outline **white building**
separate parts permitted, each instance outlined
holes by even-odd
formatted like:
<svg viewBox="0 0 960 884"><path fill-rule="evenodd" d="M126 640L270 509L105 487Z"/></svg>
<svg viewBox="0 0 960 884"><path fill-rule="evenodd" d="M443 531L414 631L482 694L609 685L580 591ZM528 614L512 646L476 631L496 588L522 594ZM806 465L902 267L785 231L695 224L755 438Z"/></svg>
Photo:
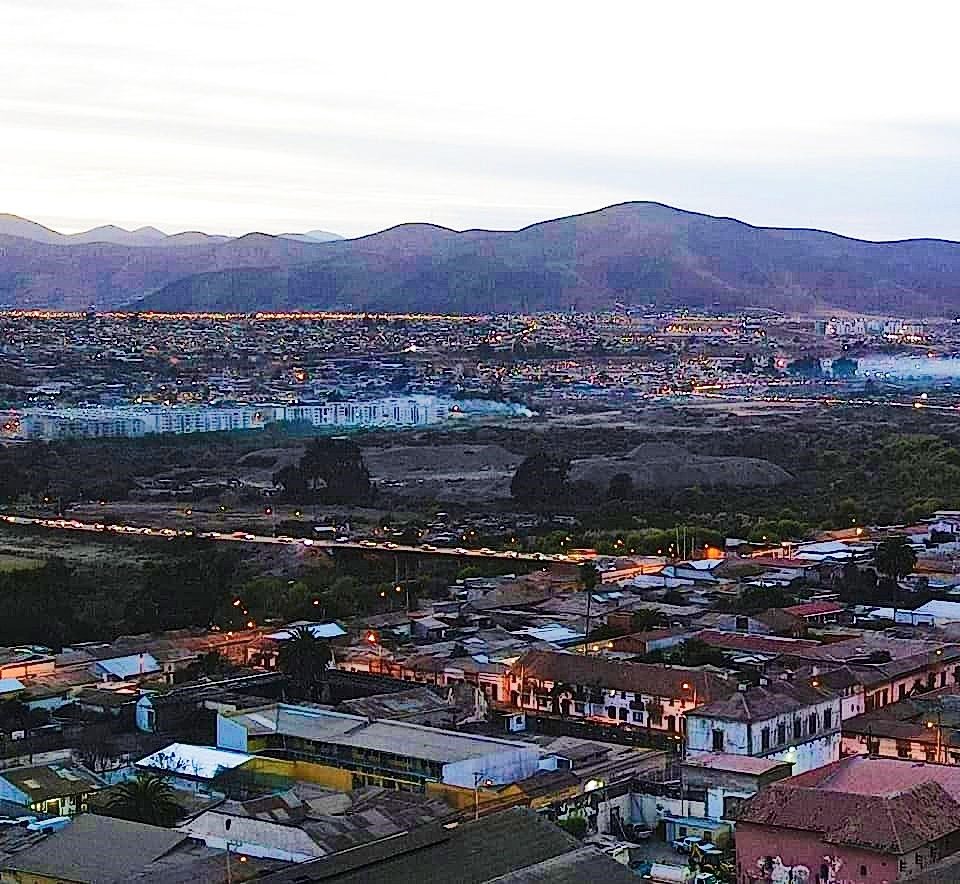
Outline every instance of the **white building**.
<svg viewBox="0 0 960 884"><path fill-rule="evenodd" d="M746 686L728 697L687 713L686 749L688 757L711 753L724 753L762 758L792 763L794 776L838 760L841 742L841 701L838 695L802 682L779 681L754 687Z"/></svg>

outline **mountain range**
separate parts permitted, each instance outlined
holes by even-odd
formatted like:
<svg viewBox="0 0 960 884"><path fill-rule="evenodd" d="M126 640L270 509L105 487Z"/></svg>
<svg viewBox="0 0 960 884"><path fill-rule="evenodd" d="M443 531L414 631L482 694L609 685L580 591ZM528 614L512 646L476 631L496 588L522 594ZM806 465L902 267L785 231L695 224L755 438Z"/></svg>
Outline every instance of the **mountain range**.
<svg viewBox="0 0 960 884"><path fill-rule="evenodd" d="M733 219L709 216L650 202L633 202L540 223L516 231L454 230L427 224L403 224L362 238L318 241L324 232L278 236L254 233L236 239L191 233L167 236L151 228L123 232L127 241L106 241L105 231L121 240L120 228L103 228L68 237L24 220L0 215L0 305L28 308L124 308L169 311L208 310L239 311L313 309L463 313L590 311L621 305L682 306L712 310L764 307L789 313L838 310L897 315L952 315L960 312L960 243L931 239L876 243L816 230L755 227Z"/></svg>

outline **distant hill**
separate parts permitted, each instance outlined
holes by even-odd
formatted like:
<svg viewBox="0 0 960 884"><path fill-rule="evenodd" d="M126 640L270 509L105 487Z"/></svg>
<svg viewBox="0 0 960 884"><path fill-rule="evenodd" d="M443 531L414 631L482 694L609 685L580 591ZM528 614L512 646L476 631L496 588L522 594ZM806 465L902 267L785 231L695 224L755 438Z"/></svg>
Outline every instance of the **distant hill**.
<svg viewBox="0 0 960 884"><path fill-rule="evenodd" d="M517 231L453 231L429 225L403 225L366 237L323 244L322 258L306 265L222 271L177 280L144 300L153 309L285 309L302 307L396 311L412 310L467 313L596 310L627 303L731 310L756 305L789 312L840 308L863 312L911 315L950 315L960 311L960 244L936 240L871 243L814 230L757 228L729 218L718 218L647 202L621 204L586 214L539 223Z"/></svg>
<svg viewBox="0 0 960 884"><path fill-rule="evenodd" d="M952 315L960 312L960 244L937 240L872 243L815 230L762 228L648 202L634 202L536 224L518 231L455 231L427 224L405 224L358 239L313 241L321 232L279 237L255 233L231 241L184 233L155 244L89 244L40 238L61 235L12 216L0 216L0 304L37 307L134 306L157 310L242 310L311 308L473 313L604 309L616 304L684 306L714 310L761 306L788 312L839 309L896 315ZM139 240L157 236L149 230L126 232Z"/></svg>

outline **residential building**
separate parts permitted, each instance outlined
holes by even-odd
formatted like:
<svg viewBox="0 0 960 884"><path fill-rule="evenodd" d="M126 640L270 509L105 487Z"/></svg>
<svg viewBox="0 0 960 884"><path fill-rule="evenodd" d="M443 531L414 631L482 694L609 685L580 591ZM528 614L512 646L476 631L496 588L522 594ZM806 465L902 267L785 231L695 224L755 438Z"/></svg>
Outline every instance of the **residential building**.
<svg viewBox="0 0 960 884"><path fill-rule="evenodd" d="M601 657L550 651L529 651L511 667L510 686L510 705L533 713L599 720L608 724L639 726L678 735L683 732L685 717L694 709L735 691L736 684L714 673L700 669L649 664L619 662Z"/></svg>
<svg viewBox="0 0 960 884"><path fill-rule="evenodd" d="M73 816L86 810L87 799L90 794L106 789L109 785L96 774L74 761L63 760L43 765L10 768L0 771L0 799L12 801L55 816Z"/></svg>
<svg viewBox="0 0 960 884"><path fill-rule="evenodd" d="M776 681L754 686L744 686L730 695L687 713L686 750L688 757L711 753L724 753L782 761L793 765L793 773L799 773L825 765L839 758L841 738L841 717L840 698L831 692L802 682Z"/></svg>
<svg viewBox="0 0 960 884"><path fill-rule="evenodd" d="M891 759L854 756L770 785L742 804L736 815L737 883L802 881L877 884L906 880L923 869L960 851L960 769Z"/></svg>

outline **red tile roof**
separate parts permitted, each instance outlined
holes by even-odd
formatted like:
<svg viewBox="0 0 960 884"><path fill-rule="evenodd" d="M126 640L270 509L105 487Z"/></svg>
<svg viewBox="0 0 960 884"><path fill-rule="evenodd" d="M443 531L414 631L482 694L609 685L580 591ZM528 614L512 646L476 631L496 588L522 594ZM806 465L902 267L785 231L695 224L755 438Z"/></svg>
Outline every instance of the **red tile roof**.
<svg viewBox="0 0 960 884"><path fill-rule="evenodd" d="M840 613L844 610L844 606L835 602L810 602L784 608L783 610L796 616L804 617L837 613Z"/></svg>
<svg viewBox="0 0 960 884"><path fill-rule="evenodd" d="M939 783L930 778L890 797L843 792L794 784L798 777L770 785L742 805L737 815L738 823L807 831L820 834L824 842L859 847L899 856L960 830L960 806Z"/></svg>
<svg viewBox="0 0 960 884"><path fill-rule="evenodd" d="M811 640L784 638L765 635L728 632L717 630L703 630L694 637L713 647L728 650L774 654L790 654L805 649L817 647L821 643Z"/></svg>
<svg viewBox="0 0 960 884"><path fill-rule="evenodd" d="M728 681L712 673L692 668L615 661L606 658L569 653L535 650L527 653L510 668L516 678L533 678L541 681L614 690L659 697L692 699L695 694L699 703L705 703L730 694L736 687L736 683Z"/></svg>

